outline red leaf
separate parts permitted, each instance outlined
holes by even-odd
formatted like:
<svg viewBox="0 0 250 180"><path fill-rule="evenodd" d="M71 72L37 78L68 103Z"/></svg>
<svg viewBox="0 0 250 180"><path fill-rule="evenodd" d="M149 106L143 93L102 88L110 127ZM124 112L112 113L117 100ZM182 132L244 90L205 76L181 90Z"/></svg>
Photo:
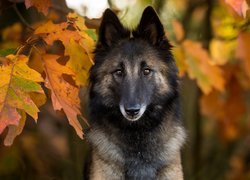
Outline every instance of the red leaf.
<svg viewBox="0 0 250 180"><path fill-rule="evenodd" d="M2 110L0 114L0 135L4 129L9 125L18 125L19 121L21 117L18 113L15 108L7 106L5 106Z"/></svg>
<svg viewBox="0 0 250 180"><path fill-rule="evenodd" d="M248 4L247 4L246 0L226 0L224 1L228 4L241 16L243 15L245 18L246 14L246 13L249 8Z"/></svg>
<svg viewBox="0 0 250 180"><path fill-rule="evenodd" d="M33 6L37 8L38 11L44 13L42 14L46 15L48 14L48 10L51 5L51 0L25 0L25 5L27 9Z"/></svg>

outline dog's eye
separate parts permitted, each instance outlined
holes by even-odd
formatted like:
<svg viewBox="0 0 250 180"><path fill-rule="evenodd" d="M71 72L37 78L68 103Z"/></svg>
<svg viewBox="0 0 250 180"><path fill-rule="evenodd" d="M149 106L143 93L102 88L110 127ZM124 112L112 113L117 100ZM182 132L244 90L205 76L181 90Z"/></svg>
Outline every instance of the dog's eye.
<svg viewBox="0 0 250 180"><path fill-rule="evenodd" d="M144 68L146 69L143 69L143 74L147 76L148 75L151 73L151 69L148 68Z"/></svg>
<svg viewBox="0 0 250 180"><path fill-rule="evenodd" d="M113 74L120 77L124 74L123 73L121 69L116 69L118 70L115 70Z"/></svg>

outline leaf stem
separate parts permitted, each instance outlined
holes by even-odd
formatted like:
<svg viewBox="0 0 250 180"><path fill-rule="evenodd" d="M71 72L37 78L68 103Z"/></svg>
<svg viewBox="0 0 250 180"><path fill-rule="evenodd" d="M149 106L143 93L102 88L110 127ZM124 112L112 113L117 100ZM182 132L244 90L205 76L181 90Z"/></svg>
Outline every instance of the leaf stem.
<svg viewBox="0 0 250 180"><path fill-rule="evenodd" d="M30 30L34 31L34 30L31 26L24 18L18 9L16 5L16 2L15 4L14 2L13 7L16 13L24 25L25 24Z"/></svg>

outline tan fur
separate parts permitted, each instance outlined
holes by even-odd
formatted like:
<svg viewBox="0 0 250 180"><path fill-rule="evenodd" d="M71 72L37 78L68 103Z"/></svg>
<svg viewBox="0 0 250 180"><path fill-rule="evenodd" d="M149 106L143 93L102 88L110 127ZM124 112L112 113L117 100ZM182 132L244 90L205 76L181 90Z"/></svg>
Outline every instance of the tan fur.
<svg viewBox="0 0 250 180"><path fill-rule="evenodd" d="M159 94L164 94L169 91L169 87L168 82L164 77L162 74L163 73L158 73L158 74L155 79L156 83L158 86L157 88L159 89Z"/></svg>
<svg viewBox="0 0 250 180"><path fill-rule="evenodd" d="M93 153L92 158L92 162L93 162L90 174L90 179L93 180L123 180L123 174L121 169L118 165L110 163L104 160L99 157L98 153Z"/></svg>
<svg viewBox="0 0 250 180"><path fill-rule="evenodd" d="M87 135L87 139L91 142L94 149L93 154L93 163L91 167L91 171L90 180L124 180L124 168L123 170L125 160L122 153L121 149L116 145L118 140L116 137L106 133L100 129L92 129ZM158 170L157 180L182 180L183 178L182 168L180 154L180 150L185 140L186 136L185 132L183 127L178 125L172 120L168 119L167 123L161 125L158 130L159 131L158 136L160 142L162 145L163 151L157 155L166 163L162 168ZM171 114L170 117L167 118L171 118Z"/></svg>
<svg viewBox="0 0 250 180"><path fill-rule="evenodd" d="M172 162L171 164L167 165L160 170L159 171L157 176L157 180L183 180L183 175L181 163L180 153L178 153L175 157L175 158Z"/></svg>

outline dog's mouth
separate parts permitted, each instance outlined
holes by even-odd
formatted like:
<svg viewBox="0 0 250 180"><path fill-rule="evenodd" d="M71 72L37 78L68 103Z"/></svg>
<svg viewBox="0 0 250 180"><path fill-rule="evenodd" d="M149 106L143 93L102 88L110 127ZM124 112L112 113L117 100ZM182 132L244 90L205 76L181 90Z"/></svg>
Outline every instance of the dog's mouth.
<svg viewBox="0 0 250 180"><path fill-rule="evenodd" d="M132 121L136 121L140 119L144 113L146 109L146 105L142 105L136 108L131 108L125 109L124 105L121 105L120 103L120 110L122 114L127 120Z"/></svg>

